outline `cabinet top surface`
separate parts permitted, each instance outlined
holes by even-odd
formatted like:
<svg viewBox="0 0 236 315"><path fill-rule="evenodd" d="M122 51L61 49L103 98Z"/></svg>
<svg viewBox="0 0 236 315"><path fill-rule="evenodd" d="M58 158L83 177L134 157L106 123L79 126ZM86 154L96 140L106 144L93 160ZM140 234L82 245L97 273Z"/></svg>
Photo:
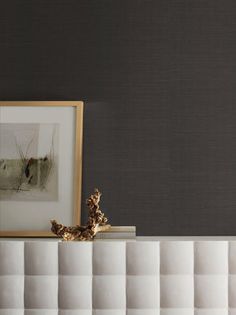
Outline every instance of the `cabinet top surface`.
<svg viewBox="0 0 236 315"><path fill-rule="evenodd" d="M143 236L138 236L138 237L131 239L119 239L121 238L113 239L98 239L93 241L96 242L110 242L125 241L130 242L139 241L143 242L148 241L197 241L236 241L236 236L147 236L141 237ZM62 242L60 239L54 238L7 238L2 237L1 239L0 237L0 242L5 241L21 241L28 242L26 241L33 242L41 241L56 242ZM79 243L85 243L83 242L76 242Z"/></svg>

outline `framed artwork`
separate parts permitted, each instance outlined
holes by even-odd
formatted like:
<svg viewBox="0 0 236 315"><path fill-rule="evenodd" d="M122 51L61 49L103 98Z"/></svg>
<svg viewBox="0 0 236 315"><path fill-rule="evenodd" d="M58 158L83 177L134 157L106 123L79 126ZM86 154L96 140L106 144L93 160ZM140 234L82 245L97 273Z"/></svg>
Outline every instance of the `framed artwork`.
<svg viewBox="0 0 236 315"><path fill-rule="evenodd" d="M83 109L83 102L79 101L22 101L18 102L0 101L0 237L55 237L50 231L50 219L56 219L66 225L80 224L81 202L82 160Z"/></svg>

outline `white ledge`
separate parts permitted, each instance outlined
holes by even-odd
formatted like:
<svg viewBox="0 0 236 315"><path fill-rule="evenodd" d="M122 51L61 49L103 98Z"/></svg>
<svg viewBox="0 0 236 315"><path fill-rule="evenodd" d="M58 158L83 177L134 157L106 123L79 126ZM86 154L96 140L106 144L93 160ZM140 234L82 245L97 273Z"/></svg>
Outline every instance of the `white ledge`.
<svg viewBox="0 0 236 315"><path fill-rule="evenodd" d="M123 238L116 238L118 239L113 238L109 239L110 238L102 239L97 239L93 240L96 242L105 241L236 241L236 236L138 236L135 238L127 238L121 239ZM8 238L2 237L1 236L0 241L42 241L57 242L61 242L61 240L57 238L14 238L12 237Z"/></svg>

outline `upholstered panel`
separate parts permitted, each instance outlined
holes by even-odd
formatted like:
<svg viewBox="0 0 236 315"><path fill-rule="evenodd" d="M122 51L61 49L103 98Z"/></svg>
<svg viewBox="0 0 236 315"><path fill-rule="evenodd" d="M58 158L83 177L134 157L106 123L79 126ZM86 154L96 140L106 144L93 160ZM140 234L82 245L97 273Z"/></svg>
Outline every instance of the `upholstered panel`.
<svg viewBox="0 0 236 315"><path fill-rule="evenodd" d="M236 315L236 242L220 241L126 241L73 242L39 241L29 242L13 241L0 241L0 315L148 315Z"/></svg>

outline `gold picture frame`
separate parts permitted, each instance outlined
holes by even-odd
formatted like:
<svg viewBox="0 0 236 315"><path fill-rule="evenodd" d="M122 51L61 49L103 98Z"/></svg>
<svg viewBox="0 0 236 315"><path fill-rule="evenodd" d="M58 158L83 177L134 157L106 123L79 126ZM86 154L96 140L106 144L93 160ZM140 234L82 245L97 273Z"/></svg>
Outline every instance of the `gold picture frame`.
<svg viewBox="0 0 236 315"><path fill-rule="evenodd" d="M75 126L74 130L75 134L74 153L74 178L73 180L74 184L73 191L74 189L73 197L74 195L73 208L73 224L80 225L81 221L81 201L82 179L82 150L83 128L83 113L84 105L83 101L0 101L0 111L2 107L40 107L44 108L49 107L73 107L75 110ZM40 238L55 237L55 236L51 231L41 230L34 230L31 229L27 230L0 230L0 237L36 237Z"/></svg>

